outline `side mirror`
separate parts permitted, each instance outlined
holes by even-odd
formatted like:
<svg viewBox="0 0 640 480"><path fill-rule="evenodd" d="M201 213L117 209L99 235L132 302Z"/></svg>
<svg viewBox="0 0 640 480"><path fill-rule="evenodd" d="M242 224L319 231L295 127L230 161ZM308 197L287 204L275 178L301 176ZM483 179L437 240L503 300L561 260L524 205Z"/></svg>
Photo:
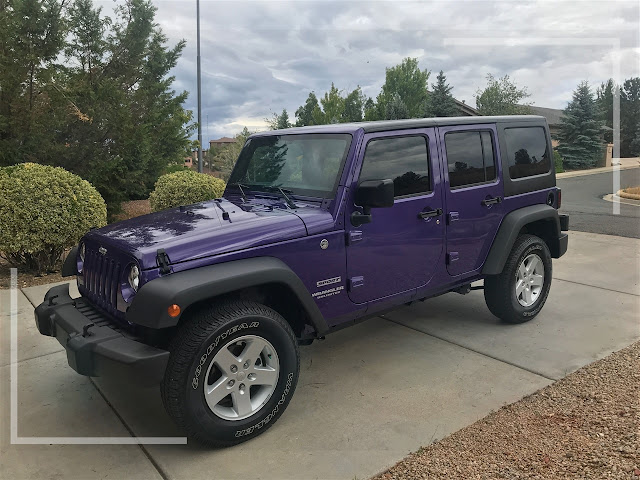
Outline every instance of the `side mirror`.
<svg viewBox="0 0 640 480"><path fill-rule="evenodd" d="M355 194L355 203L363 207L363 213L353 212L351 216L351 222L353 226L359 226L365 223L371 223L371 208L383 208L392 207L394 203L394 184L392 179L385 179L383 180L371 180L363 181L357 188Z"/></svg>

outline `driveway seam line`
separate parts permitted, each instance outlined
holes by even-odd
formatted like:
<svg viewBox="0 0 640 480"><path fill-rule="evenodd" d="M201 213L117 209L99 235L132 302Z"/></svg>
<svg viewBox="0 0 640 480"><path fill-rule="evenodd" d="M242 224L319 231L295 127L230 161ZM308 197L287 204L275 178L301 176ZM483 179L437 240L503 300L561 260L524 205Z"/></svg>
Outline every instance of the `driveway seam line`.
<svg viewBox="0 0 640 480"><path fill-rule="evenodd" d="M478 354L506 364L551 381L555 382L559 379L550 377L539 372L516 364L485 353L436 335L422 331L414 327L409 326L387 317L379 317L383 319L412 330L432 337Z"/></svg>
<svg viewBox="0 0 640 480"><path fill-rule="evenodd" d="M131 427L127 423L108 399L99 387L93 380L93 378L89 377L90 382L98 392L103 399L132 437L137 438L137 436ZM169 476L153 457L143 444L139 443L138 445L142 452L147 458L163 480L170 480Z"/></svg>
<svg viewBox="0 0 640 480"><path fill-rule="evenodd" d="M553 279L567 282L589 287L600 289L612 292L617 293L640 297L640 294L636 294L628 292L625 292L617 290L599 286L584 283L571 280L568 280L557 277L554 277Z"/></svg>
<svg viewBox="0 0 640 480"><path fill-rule="evenodd" d="M32 357L22 359L17 362L18 364L35 359L37 359L42 357L59 353L64 351L63 347L62 349L52 352L46 353ZM11 361L10 363L0 365L0 367L3 367L11 365Z"/></svg>

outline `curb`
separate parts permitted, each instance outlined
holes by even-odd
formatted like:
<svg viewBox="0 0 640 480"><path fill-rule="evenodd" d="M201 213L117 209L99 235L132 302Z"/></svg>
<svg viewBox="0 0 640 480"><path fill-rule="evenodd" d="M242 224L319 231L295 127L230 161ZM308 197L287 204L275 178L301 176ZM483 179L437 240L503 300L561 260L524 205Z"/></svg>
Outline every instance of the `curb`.
<svg viewBox="0 0 640 480"><path fill-rule="evenodd" d="M635 206L640 207L640 200L631 200L619 197L617 194L608 194L604 196L603 195L602 199L609 202Z"/></svg>
<svg viewBox="0 0 640 480"><path fill-rule="evenodd" d="M615 167L604 167L600 168L568 172L558 173L556 174L556 178L569 178L581 176L592 175L603 173L611 172L615 170ZM640 165L632 165L628 166L620 166L617 170L619 171L640 168Z"/></svg>

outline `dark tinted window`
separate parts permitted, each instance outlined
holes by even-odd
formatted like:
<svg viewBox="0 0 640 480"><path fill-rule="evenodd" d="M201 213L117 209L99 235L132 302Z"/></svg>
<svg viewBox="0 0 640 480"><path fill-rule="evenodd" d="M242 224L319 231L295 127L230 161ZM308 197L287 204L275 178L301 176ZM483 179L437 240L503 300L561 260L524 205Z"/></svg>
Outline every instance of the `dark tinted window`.
<svg viewBox="0 0 640 480"><path fill-rule="evenodd" d="M450 184L451 188L480 183L495 179L495 167L492 137L490 132L482 132L473 131L469 132L450 132L445 135L445 140Z"/></svg>
<svg viewBox="0 0 640 480"><path fill-rule="evenodd" d="M425 137L419 136L391 138L373 140L367 144L360 181L369 180L393 179L396 197L431 191L430 186L427 141Z"/></svg>
<svg viewBox="0 0 640 480"><path fill-rule="evenodd" d="M509 168L509 173L511 178L519 178L541 174L549 172L551 165L550 158L545 133L543 127L519 127L505 129L505 137L507 149Z"/></svg>

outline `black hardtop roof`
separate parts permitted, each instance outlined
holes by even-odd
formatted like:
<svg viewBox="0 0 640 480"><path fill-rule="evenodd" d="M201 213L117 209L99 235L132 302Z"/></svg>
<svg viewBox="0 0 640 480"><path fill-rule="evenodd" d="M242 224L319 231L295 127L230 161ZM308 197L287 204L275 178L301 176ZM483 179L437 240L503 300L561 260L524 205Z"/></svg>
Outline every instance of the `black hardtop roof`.
<svg viewBox="0 0 640 480"><path fill-rule="evenodd" d="M255 133L256 136L316 133L352 133L361 129L365 132L376 132L440 126L465 125L500 123L546 123L545 117L536 115L510 115L506 116L478 116L444 117L397 120L388 120L380 121L334 124L299 127Z"/></svg>

